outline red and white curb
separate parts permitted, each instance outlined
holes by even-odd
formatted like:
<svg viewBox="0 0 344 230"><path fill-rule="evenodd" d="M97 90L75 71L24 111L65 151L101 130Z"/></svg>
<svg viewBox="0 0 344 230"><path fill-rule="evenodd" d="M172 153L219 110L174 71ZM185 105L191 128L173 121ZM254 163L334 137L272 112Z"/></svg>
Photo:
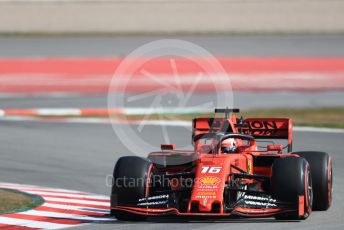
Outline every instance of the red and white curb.
<svg viewBox="0 0 344 230"><path fill-rule="evenodd" d="M190 121L168 120L144 120L140 119L136 120L114 117L110 118L107 116L122 115L139 115L144 116L157 114L162 115L182 115L212 113L214 109L190 107L186 108L140 108L134 107L136 108L117 108L113 109L99 108L48 108L26 109L0 109L0 120L11 121L45 121L54 122L77 123L102 123L125 124L135 125L136 124L142 124L143 121L145 125L170 126L191 126Z"/></svg>
<svg viewBox="0 0 344 230"><path fill-rule="evenodd" d="M97 195L83 192L63 189L57 189L30 185L26 185L7 183L0 183L0 188L16 189L28 193L41 196L45 202L39 207L26 211L8 214L0 214L0 229L6 229L10 230L21 229L58 229L72 227L89 223L102 223L114 221L115 219L107 216L110 204L109 197L101 195Z"/></svg>

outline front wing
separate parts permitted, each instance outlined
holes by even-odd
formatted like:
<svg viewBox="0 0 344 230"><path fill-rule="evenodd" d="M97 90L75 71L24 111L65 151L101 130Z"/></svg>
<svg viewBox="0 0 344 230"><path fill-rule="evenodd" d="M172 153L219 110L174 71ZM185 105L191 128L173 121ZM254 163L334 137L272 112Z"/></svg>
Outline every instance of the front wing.
<svg viewBox="0 0 344 230"><path fill-rule="evenodd" d="M221 213L197 212L181 212L175 207L171 207L166 201L166 205L160 205L160 207L153 207L149 205L144 206L137 206L129 205L131 206L119 205L110 208L115 211L134 214L138 215L151 216L164 216L168 215L187 216L191 216L226 217L234 216L249 217L271 217L283 213L293 212L297 211L297 212L300 217L304 215L304 196L299 196L297 204L284 205L273 207L257 207L256 205L251 207L247 206L241 206L239 205L228 211Z"/></svg>

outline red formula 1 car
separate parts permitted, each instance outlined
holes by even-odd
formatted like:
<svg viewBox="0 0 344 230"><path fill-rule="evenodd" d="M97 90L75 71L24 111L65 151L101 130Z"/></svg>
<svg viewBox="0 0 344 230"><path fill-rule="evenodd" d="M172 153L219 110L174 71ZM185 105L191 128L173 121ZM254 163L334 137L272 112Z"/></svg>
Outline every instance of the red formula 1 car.
<svg viewBox="0 0 344 230"><path fill-rule="evenodd" d="M117 162L114 171L114 181L111 197L111 214L120 220L142 220L149 216L166 215L197 216L218 216L269 217L273 216L277 219L297 220L307 218L313 210L326 210L331 206L332 192L332 165L331 158L328 153L315 151L299 152L292 152L292 120L279 118L236 118L234 114L229 114L240 111L237 109L215 109L215 113L225 114L220 118L197 118L193 120L193 131L192 135L194 150L188 151L175 149L175 144L161 144L161 151L150 153L147 159L134 156L121 157ZM275 139L287 139L286 147L275 143Z"/></svg>

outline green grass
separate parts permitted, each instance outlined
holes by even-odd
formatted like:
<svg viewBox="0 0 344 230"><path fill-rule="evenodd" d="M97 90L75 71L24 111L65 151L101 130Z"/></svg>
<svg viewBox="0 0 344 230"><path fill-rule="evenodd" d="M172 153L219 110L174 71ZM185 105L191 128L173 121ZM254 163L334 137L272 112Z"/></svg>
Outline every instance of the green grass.
<svg viewBox="0 0 344 230"><path fill-rule="evenodd" d="M34 208L42 204L43 203L43 199L37 196L30 195L16 190L4 189L0 189L0 214L8 213L12 213L26 210Z"/></svg>
<svg viewBox="0 0 344 230"><path fill-rule="evenodd" d="M254 110L248 111L241 113L244 117L278 117L293 118L294 125L301 126L327 127L330 128L344 128L344 107L334 107L332 108L327 108L305 109L264 109Z"/></svg>

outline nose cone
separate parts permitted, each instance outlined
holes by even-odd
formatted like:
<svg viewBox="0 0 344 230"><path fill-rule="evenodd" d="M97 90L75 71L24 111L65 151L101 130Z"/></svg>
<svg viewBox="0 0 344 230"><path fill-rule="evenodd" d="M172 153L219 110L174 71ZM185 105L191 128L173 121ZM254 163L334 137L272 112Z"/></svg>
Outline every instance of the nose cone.
<svg viewBox="0 0 344 230"><path fill-rule="evenodd" d="M201 159L198 165L196 176L195 184L194 185L190 202L190 207L189 211L194 212L214 212L215 210L219 212L223 212L223 207L222 209L224 186L230 171L230 164L231 160L229 156L213 156L211 157L205 157Z"/></svg>
<svg viewBox="0 0 344 230"><path fill-rule="evenodd" d="M197 201L198 206L198 210L201 212L211 212L214 203L221 203L223 195L223 190L221 187L221 183L222 179L218 177L212 176L206 176L200 178L198 183L194 191L192 199L193 201Z"/></svg>
<svg viewBox="0 0 344 230"><path fill-rule="evenodd" d="M213 199L208 199L205 197L199 204L199 211L204 212L211 212L212 210L212 205L214 201Z"/></svg>

